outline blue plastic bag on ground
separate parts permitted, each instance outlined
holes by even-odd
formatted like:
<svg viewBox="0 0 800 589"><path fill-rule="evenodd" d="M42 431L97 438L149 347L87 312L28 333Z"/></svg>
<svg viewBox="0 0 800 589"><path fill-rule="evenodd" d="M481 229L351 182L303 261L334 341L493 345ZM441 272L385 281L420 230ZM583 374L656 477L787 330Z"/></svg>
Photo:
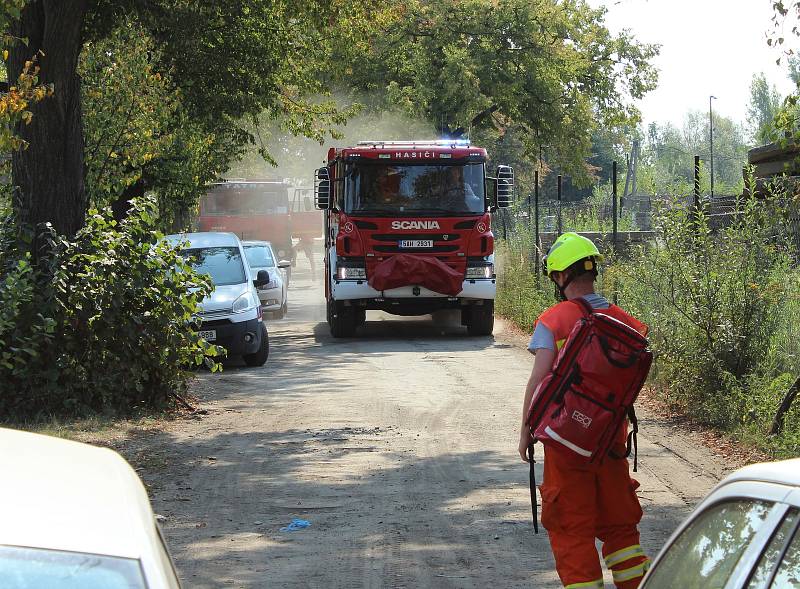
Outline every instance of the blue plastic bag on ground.
<svg viewBox="0 0 800 589"><path fill-rule="evenodd" d="M311 522L307 520L296 518L294 518L288 526L280 528L280 532L291 532L300 530L309 527L311 524Z"/></svg>

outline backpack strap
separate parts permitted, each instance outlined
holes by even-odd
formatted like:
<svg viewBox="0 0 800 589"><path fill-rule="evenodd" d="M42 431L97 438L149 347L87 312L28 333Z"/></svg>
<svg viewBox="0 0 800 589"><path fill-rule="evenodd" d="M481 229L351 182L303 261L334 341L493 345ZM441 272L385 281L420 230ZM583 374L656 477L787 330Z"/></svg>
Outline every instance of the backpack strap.
<svg viewBox="0 0 800 589"><path fill-rule="evenodd" d="M628 410L627 414L631 424L631 431L628 436L626 447L626 459L631 453L632 448L633 450L634 459L633 462L633 472L637 472L638 462L638 443L637 439L638 427L638 420L633 406L631 405Z"/></svg>
<svg viewBox="0 0 800 589"><path fill-rule="evenodd" d="M613 452L609 452L609 456L613 459L624 459L629 457L632 452L634 457L633 464L633 472L638 472L638 442L637 438L638 428L638 421L633 405L628 408L626 415L631 424L631 430L628 434L626 442L626 449L624 454L620 456Z"/></svg>
<svg viewBox="0 0 800 589"><path fill-rule="evenodd" d="M534 446L535 442L531 442L528 448L529 472L529 480L531 500L533 523L535 534L538 534L538 504L536 494L535 463L534 456Z"/></svg>

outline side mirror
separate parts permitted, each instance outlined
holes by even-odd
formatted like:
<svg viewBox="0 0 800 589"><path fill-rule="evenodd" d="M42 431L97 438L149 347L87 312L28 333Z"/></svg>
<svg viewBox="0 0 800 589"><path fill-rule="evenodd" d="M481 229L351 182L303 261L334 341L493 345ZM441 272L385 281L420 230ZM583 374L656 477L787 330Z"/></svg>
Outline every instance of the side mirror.
<svg viewBox="0 0 800 589"><path fill-rule="evenodd" d="M315 175L314 187L315 201L316 208L322 210L328 210L331 204L330 193L330 174L328 169L324 167L316 170Z"/></svg>
<svg viewBox="0 0 800 589"><path fill-rule="evenodd" d="M278 262L277 267L283 269L288 268L291 266L291 262L287 260L282 260Z"/></svg>
<svg viewBox="0 0 800 589"><path fill-rule="evenodd" d="M266 285L270 283L270 278L269 274L267 270L259 270L257 274L256 280L254 280L254 285L258 288Z"/></svg>
<svg viewBox="0 0 800 589"><path fill-rule="evenodd" d="M506 208L510 207L513 201L514 179L514 172L512 167L505 165L497 165L497 180L495 190L495 199L497 208Z"/></svg>

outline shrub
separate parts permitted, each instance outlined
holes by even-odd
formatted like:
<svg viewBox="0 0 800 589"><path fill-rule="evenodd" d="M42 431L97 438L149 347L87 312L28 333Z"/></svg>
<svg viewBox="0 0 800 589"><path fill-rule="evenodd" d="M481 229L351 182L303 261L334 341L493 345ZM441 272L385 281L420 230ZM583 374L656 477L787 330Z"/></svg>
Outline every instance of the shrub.
<svg viewBox="0 0 800 589"><path fill-rule="evenodd" d="M39 240L46 239L46 252L35 265L30 254L17 246L16 236L10 234L13 223L6 222L0 259L0 414L5 419L27 419L53 415L78 415L94 412L119 415L143 408L166 408L184 388L190 373L185 369L221 352L208 344L191 329L192 316L211 287L207 277L197 275L154 229L156 205L153 198L135 200L129 217L118 224L109 211L89 213L86 226L69 242L45 229Z"/></svg>
<svg viewBox="0 0 800 589"><path fill-rule="evenodd" d="M777 199L743 199L738 202L730 224L716 231L711 230L708 217L701 211L694 216L678 205L662 210L656 218L657 241L641 248L633 260L614 269L624 305L651 326L651 339L657 357L653 379L668 401L707 423L728 428L735 427L774 407L770 393L752 388L755 381L773 380L781 373L777 356L769 358L776 336L784 326L797 320L787 310L791 270L790 251L779 230L782 205ZM756 411L754 405L765 405Z"/></svg>
<svg viewBox="0 0 800 589"><path fill-rule="evenodd" d="M498 313L506 317L524 329L531 329L534 321L542 311L556 302L555 293L552 283L542 275L534 245L533 234L526 227L517 226L514 234L507 241L498 240L496 260L498 279L498 286L495 307Z"/></svg>
<svg viewBox="0 0 800 589"><path fill-rule="evenodd" d="M797 267L796 231L786 227L792 217L786 213L792 205L784 191L768 198L740 198L725 227L712 228L712 219L701 210L695 215L679 199L655 212L656 240L629 251L627 258L607 255L601 271L598 291L611 298L616 295L621 306L648 324L655 360L650 381L663 400L697 420L731 431L781 455L796 455L800 449L800 400L786 412L783 429L778 436L768 436L777 410L800 373L800 271ZM518 225L508 239L498 241L498 277L497 310L527 330L543 309L556 301L551 284L539 276L530 231Z"/></svg>

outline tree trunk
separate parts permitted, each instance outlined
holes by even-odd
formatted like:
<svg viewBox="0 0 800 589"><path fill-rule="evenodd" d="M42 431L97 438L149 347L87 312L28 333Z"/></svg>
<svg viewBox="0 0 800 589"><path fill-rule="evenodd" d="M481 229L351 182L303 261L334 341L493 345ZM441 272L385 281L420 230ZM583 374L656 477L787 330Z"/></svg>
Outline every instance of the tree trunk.
<svg viewBox="0 0 800 589"><path fill-rule="evenodd" d="M784 427L786 414L789 410L793 402L800 392L800 378L798 378L790 388L784 397L774 417L770 432L771 435L777 435L781 433Z"/></svg>
<svg viewBox="0 0 800 589"><path fill-rule="evenodd" d="M9 79L13 85L23 69L26 61L37 58L40 67L39 84L53 84L54 95L30 107L33 117L29 125L21 123L16 133L29 144L27 149L14 152L12 158L13 181L16 188L13 204L20 222L36 225L49 221L58 233L71 237L84 225L87 205L84 181L84 145L80 96L80 82L76 69L82 45L83 24L88 0L33 0L24 8L20 21L12 33L28 40L28 44L18 43L10 50L8 65Z"/></svg>

